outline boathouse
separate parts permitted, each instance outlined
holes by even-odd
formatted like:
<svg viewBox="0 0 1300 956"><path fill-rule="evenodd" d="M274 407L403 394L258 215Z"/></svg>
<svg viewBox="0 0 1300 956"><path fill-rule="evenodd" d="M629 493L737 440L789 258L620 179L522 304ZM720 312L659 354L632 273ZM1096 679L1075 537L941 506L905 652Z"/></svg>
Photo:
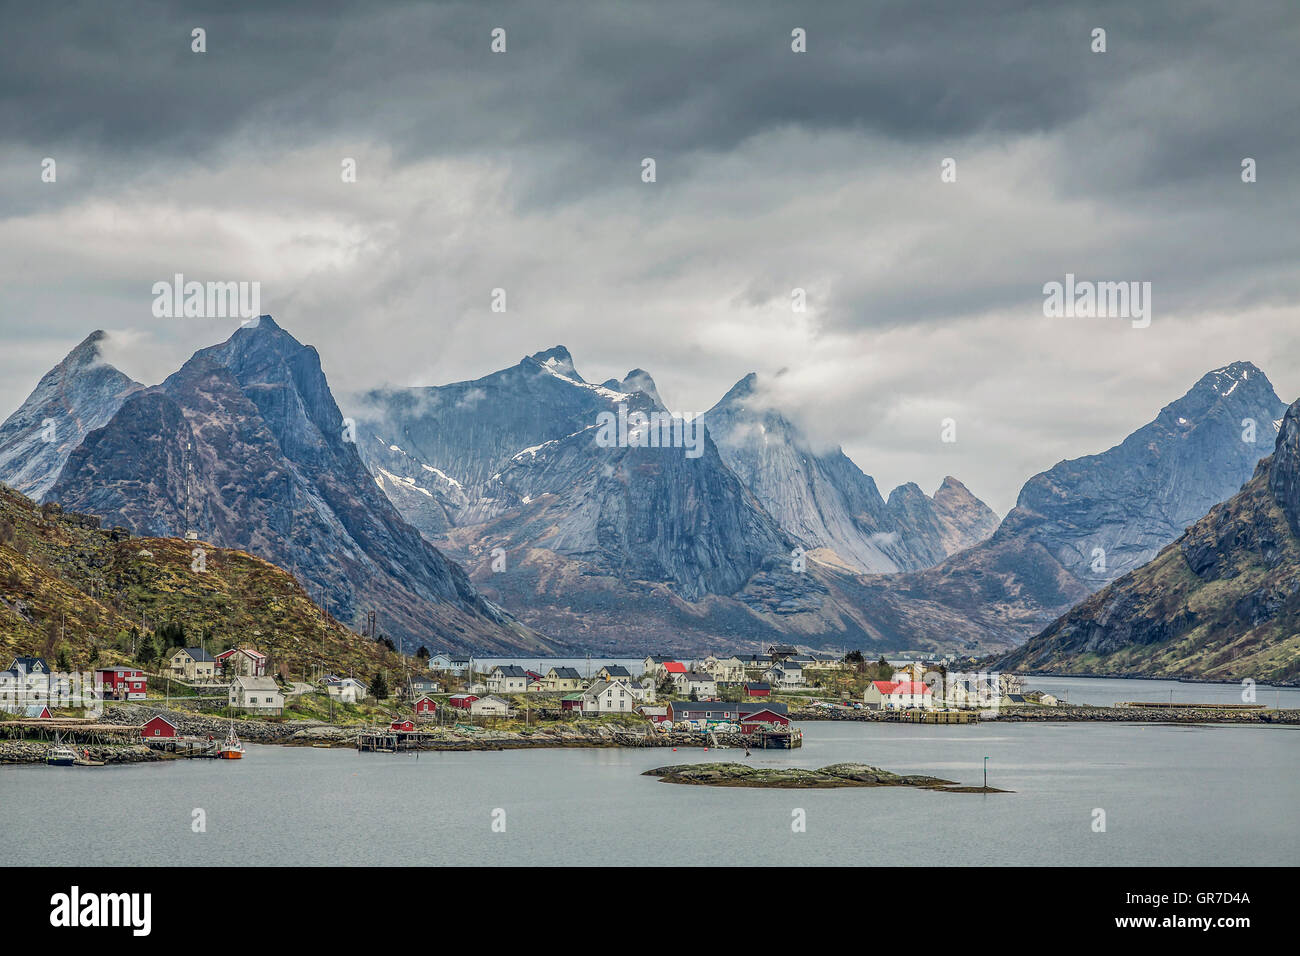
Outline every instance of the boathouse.
<svg viewBox="0 0 1300 956"><path fill-rule="evenodd" d="M173 738L178 736L178 729L175 724L162 715L157 715L145 723L141 729L141 736L145 738Z"/></svg>

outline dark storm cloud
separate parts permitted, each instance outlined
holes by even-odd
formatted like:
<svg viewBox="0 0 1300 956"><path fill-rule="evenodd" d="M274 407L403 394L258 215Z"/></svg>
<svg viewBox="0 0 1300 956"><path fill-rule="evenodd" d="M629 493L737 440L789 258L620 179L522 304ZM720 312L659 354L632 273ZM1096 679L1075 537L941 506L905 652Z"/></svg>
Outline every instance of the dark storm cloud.
<svg viewBox="0 0 1300 956"><path fill-rule="evenodd" d="M1294 23L1284 3L1253 5L1245 11L1209 3L1095 4L1083 8L1018 2L926 4L908 1L882 4L679 3L370 3L12 4L0 46L0 125L7 139L37 148L73 146L137 158L199 161L232 145L275 147L342 127L395 141L406 154L564 144L592 154L590 168L608 164L608 157L663 151L725 150L771 127L857 128L910 142L1049 130L1106 105L1126 79L1171 68L1231 85L1221 96L1241 95L1220 126L1229 144L1233 125L1259 133L1250 117L1288 94L1272 85L1294 51ZM1113 47L1104 59L1087 52L1087 31L1098 24L1110 30ZM508 30L509 55L490 56L487 36L494 25ZM790 56L790 29L808 29L810 56ZM208 30L208 54L191 54L188 33L196 25ZM1223 73L1244 54L1256 65L1234 77ZM1294 130L1276 125L1268 135L1294 138ZM1150 167L1172 171L1161 154ZM1216 92L1182 89L1180 97Z"/></svg>
<svg viewBox="0 0 1300 956"><path fill-rule="evenodd" d="M179 270L261 280L282 324L318 347L338 389L471 378L562 341L596 380L643 365L677 409L706 409L745 372L791 366L788 397L885 484L914 478L930 488L949 471L1005 509L1026 473L1119 439L1209 369L1243 357L1261 364L1285 394L1300 386L1294 329L1300 255L1299 7L1292 0L1108 2L670 2L236 3L4 3L0 46L0 406L13 408L44 370L96 325L131 331L123 358L141 378L165 375L189 350L229 331L149 321L148 285ZM1157 319L1150 330L1044 322L1041 288L1071 271L1081 278L1152 281ZM511 322L485 326L482 306L493 286L510 286ZM932 454L935 421L952 413L963 421L963 444ZM340 187L340 157L359 157L360 184ZM807 288L810 314L790 316L791 288ZM58 188L38 181L43 156L59 161ZM1259 183L1242 185L1239 164L1246 155L1259 161ZM958 182L939 184L939 159L957 159ZM659 162L654 188L638 181L643 156ZM507 29L509 53L489 53L489 32ZM808 54L790 53L792 28L808 30ZM208 53L190 53L192 27L206 28ZM1092 28L1107 29L1107 53L1089 52Z"/></svg>

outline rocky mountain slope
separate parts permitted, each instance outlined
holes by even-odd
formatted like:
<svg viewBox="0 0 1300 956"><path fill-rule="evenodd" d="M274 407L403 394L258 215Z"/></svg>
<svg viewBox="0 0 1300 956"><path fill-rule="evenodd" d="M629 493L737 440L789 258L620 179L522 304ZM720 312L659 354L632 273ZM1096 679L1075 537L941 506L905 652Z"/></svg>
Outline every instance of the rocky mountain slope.
<svg viewBox="0 0 1300 956"><path fill-rule="evenodd" d="M377 642L362 639L322 612L292 577L270 563L243 552L217 548L205 542L133 537L123 529L102 528L98 518L66 512L51 502L43 506L0 485L0 656L41 655L53 665L60 651L65 651L73 668L131 661L132 629L137 650L162 623L180 625L196 642L202 639L211 652L238 644L267 652L276 670L296 678L316 668L369 675L378 667L398 667L399 659ZM194 548L205 548L203 571L195 571Z"/></svg>
<svg viewBox="0 0 1300 956"><path fill-rule="evenodd" d="M946 639L954 648L969 650L1017 644L1029 638L1078 601L1151 558L1214 505L1234 494L1250 477L1261 455L1267 453L1285 409L1264 374L1251 363L1239 362L1207 373L1184 395L1118 445L1102 453L1060 463L1025 483L1015 507L991 538L926 570L899 575L861 577L860 601L881 639L908 647Z"/></svg>
<svg viewBox="0 0 1300 956"><path fill-rule="evenodd" d="M1080 674L1112 674L1300 683L1300 405L1299 401L1287 411L1272 456L1260 462L1251 480L1233 498L1213 508L1149 563L1129 573L1069 611L1035 638L1000 661L1002 668Z"/></svg>
<svg viewBox="0 0 1300 956"><path fill-rule="evenodd" d="M866 572L891 572L928 567L990 535L998 523L996 515L954 478L947 478L933 500L914 484L902 486L883 499L873 479L864 473L839 449L819 454L795 425L759 395L757 377L753 372L735 385L704 417L724 460L780 526L808 549L821 548L834 552L849 569Z"/></svg>
<svg viewBox="0 0 1300 956"><path fill-rule="evenodd" d="M141 534L180 537L190 530L222 547L242 549L271 560L322 592L331 614L357 628L368 610L379 612L379 627L410 650L429 642L457 650L539 651L550 646L488 601L472 585L462 570L444 557L401 518L362 463L332 397L316 351L301 344L266 316L234 333L226 343L200 351L159 386L133 392L105 425L90 432L71 454L47 496L73 510L91 513Z"/></svg>
<svg viewBox="0 0 1300 956"><path fill-rule="evenodd" d="M105 332L95 331L43 377L26 401L0 427L0 475L11 487L40 501L52 486L68 457L89 432L106 424L129 395L143 387L103 360L101 353Z"/></svg>

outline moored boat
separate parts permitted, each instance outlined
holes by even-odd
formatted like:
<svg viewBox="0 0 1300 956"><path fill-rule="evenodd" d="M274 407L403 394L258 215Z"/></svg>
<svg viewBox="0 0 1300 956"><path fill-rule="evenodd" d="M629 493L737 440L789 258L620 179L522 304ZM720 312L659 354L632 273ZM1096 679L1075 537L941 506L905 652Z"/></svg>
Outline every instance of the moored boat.
<svg viewBox="0 0 1300 956"><path fill-rule="evenodd" d="M235 732L232 722L227 738L217 749L216 756L220 759L241 759L244 754L244 749Z"/></svg>

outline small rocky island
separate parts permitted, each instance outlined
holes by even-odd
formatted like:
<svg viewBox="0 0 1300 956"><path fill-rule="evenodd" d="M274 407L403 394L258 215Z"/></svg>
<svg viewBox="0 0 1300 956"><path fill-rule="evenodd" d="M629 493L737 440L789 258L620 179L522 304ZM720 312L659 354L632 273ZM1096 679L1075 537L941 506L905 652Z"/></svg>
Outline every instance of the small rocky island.
<svg viewBox="0 0 1300 956"><path fill-rule="evenodd" d="M990 787L967 787L944 779L920 775L901 775L865 764L855 763L840 763L814 770L791 768L759 768L737 763L695 763L663 767L645 771L642 775L659 777L661 782L713 786L793 789L855 787L910 787L958 793L1000 793L1009 792Z"/></svg>

